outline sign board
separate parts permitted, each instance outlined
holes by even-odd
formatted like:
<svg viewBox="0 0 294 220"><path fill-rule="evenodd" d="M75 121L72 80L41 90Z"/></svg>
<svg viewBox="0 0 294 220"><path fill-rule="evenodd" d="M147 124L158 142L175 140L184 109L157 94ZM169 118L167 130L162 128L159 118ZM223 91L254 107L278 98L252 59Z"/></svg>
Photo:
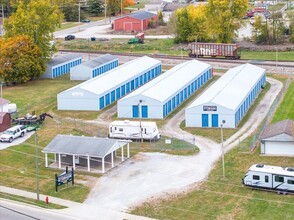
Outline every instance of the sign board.
<svg viewBox="0 0 294 220"><path fill-rule="evenodd" d="M67 185L70 182L72 182L72 185L74 185L74 172L73 167L71 172L68 172L68 167L66 167L66 171L62 172L64 173L58 174L60 175L55 174L55 179L56 193L58 190L58 186L60 186L66 183Z"/></svg>
<svg viewBox="0 0 294 220"><path fill-rule="evenodd" d="M166 139L165 142L165 144L171 144L171 139Z"/></svg>
<svg viewBox="0 0 294 220"><path fill-rule="evenodd" d="M203 106L203 111L217 111L217 106Z"/></svg>

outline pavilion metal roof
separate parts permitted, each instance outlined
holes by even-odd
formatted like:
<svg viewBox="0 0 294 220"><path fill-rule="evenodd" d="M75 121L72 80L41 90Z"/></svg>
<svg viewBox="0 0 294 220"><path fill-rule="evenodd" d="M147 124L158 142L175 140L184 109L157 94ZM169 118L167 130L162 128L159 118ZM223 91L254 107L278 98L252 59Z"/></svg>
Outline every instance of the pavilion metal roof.
<svg viewBox="0 0 294 220"><path fill-rule="evenodd" d="M131 141L125 140L120 140L104 138L94 137L77 136L67 135L62 135L58 134L41 152L48 153L54 153L74 155L79 155L97 157L102 158L124 145Z"/></svg>

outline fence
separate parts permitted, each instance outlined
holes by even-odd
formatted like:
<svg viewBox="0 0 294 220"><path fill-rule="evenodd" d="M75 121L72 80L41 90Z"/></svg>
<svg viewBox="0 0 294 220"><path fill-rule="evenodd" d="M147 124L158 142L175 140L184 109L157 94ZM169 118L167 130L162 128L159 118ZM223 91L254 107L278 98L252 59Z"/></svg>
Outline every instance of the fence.
<svg viewBox="0 0 294 220"><path fill-rule="evenodd" d="M283 88L277 97L274 101L267 114L265 118L256 132L251 139L247 139L241 142L239 142L239 152L249 152L253 151L256 146L258 145L261 134L265 128L266 125L268 125L278 106L282 100L291 82L291 75L289 75L285 84Z"/></svg>

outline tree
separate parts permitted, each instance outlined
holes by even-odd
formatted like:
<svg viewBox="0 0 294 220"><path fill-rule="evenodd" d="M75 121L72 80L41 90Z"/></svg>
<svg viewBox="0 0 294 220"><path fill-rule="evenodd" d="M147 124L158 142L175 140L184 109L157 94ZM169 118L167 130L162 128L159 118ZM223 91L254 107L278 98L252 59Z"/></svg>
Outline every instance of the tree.
<svg viewBox="0 0 294 220"><path fill-rule="evenodd" d="M62 7L62 12L64 15L64 19L69 22L78 22L79 20L79 6L77 5L66 5ZM85 14L81 9L80 11L80 20L86 19L85 18Z"/></svg>
<svg viewBox="0 0 294 220"><path fill-rule="evenodd" d="M18 36L10 38L4 39L0 39L0 73L1 79L5 82L26 82L37 77L40 77L44 73L46 66L46 61L42 57L42 53L39 47L34 43L30 37L26 36Z"/></svg>
<svg viewBox="0 0 294 220"><path fill-rule="evenodd" d="M158 21L159 25L164 25L165 24L163 18L163 12L161 11L159 11L157 15L158 15Z"/></svg>
<svg viewBox="0 0 294 220"><path fill-rule="evenodd" d="M120 12L121 8L121 0L107 0L107 8L108 14L113 16L119 12Z"/></svg>
<svg viewBox="0 0 294 220"><path fill-rule="evenodd" d="M103 3L99 0L89 0L88 3L89 7L88 9L89 13L90 13L95 16L98 16L102 14L104 9Z"/></svg>
<svg viewBox="0 0 294 220"><path fill-rule="evenodd" d="M209 29L208 29L211 36L216 41L222 43L227 43L232 41L236 35L236 32L240 27L242 23L242 19L246 12L248 8L248 0L208 0L207 9L207 14Z"/></svg>
<svg viewBox="0 0 294 220"><path fill-rule="evenodd" d="M50 1L44 0L32 0L25 4L23 0L18 3L17 11L11 15L11 17L5 23L5 38L13 37L21 35L25 35L30 36L33 42L38 45L41 51L41 57L45 59L50 59L53 51L50 45L50 41L52 40L52 34L55 30L57 26L61 24L63 16L56 5L51 5Z"/></svg>
<svg viewBox="0 0 294 220"><path fill-rule="evenodd" d="M179 9L174 13L176 14L172 16L170 20L171 25L174 29L175 36L175 41L178 42L189 42L194 41L197 39L199 41L206 41L208 38L206 27L206 6L201 4L197 6L191 5L187 7Z"/></svg>
<svg viewBox="0 0 294 220"><path fill-rule="evenodd" d="M257 43L264 43L268 42L269 38L268 25L267 23L265 24L262 23L262 19L261 16L257 16L253 25L253 40Z"/></svg>

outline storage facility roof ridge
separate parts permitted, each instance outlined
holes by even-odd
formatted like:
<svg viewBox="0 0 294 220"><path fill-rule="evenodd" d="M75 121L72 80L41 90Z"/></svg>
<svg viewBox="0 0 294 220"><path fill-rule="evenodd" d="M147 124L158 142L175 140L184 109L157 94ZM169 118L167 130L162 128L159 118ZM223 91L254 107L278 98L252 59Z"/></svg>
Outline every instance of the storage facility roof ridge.
<svg viewBox="0 0 294 220"><path fill-rule="evenodd" d="M139 58L132 60L117 67L109 71L94 78L88 80L71 88L60 93L61 94L77 88L96 94L100 94L113 88L113 85L118 85L130 78L137 76L138 74L159 64L162 62L147 56L144 56Z"/></svg>
<svg viewBox="0 0 294 220"><path fill-rule="evenodd" d="M213 104L217 104L225 107L229 109L235 110L240 104L242 100L246 95L251 90L257 79L261 77L265 71L265 69L253 65L246 63L248 64L241 65L233 68L229 70L218 80L202 94L190 105L186 109L191 108L195 106L207 103ZM230 99L227 98L230 97Z"/></svg>
<svg viewBox="0 0 294 220"><path fill-rule="evenodd" d="M178 65L167 71L160 76L149 82L135 91L124 97L123 100L133 96L141 94L141 95L152 98L159 101L163 102L173 94L175 93L181 88L192 80L192 79L197 77L192 70L197 68L198 73L200 74L204 71L211 67L210 65L200 61L195 60L191 60Z"/></svg>
<svg viewBox="0 0 294 220"><path fill-rule="evenodd" d="M100 56L92 60L90 60L86 62L81 64L81 66L86 66L92 68L94 68L111 61L115 59L119 59L118 58L110 54L106 54L101 56Z"/></svg>
<svg viewBox="0 0 294 220"><path fill-rule="evenodd" d="M63 54L53 57L47 64L47 66L55 66L63 63L80 57L81 58L82 58L80 54L68 53L67 54Z"/></svg>

